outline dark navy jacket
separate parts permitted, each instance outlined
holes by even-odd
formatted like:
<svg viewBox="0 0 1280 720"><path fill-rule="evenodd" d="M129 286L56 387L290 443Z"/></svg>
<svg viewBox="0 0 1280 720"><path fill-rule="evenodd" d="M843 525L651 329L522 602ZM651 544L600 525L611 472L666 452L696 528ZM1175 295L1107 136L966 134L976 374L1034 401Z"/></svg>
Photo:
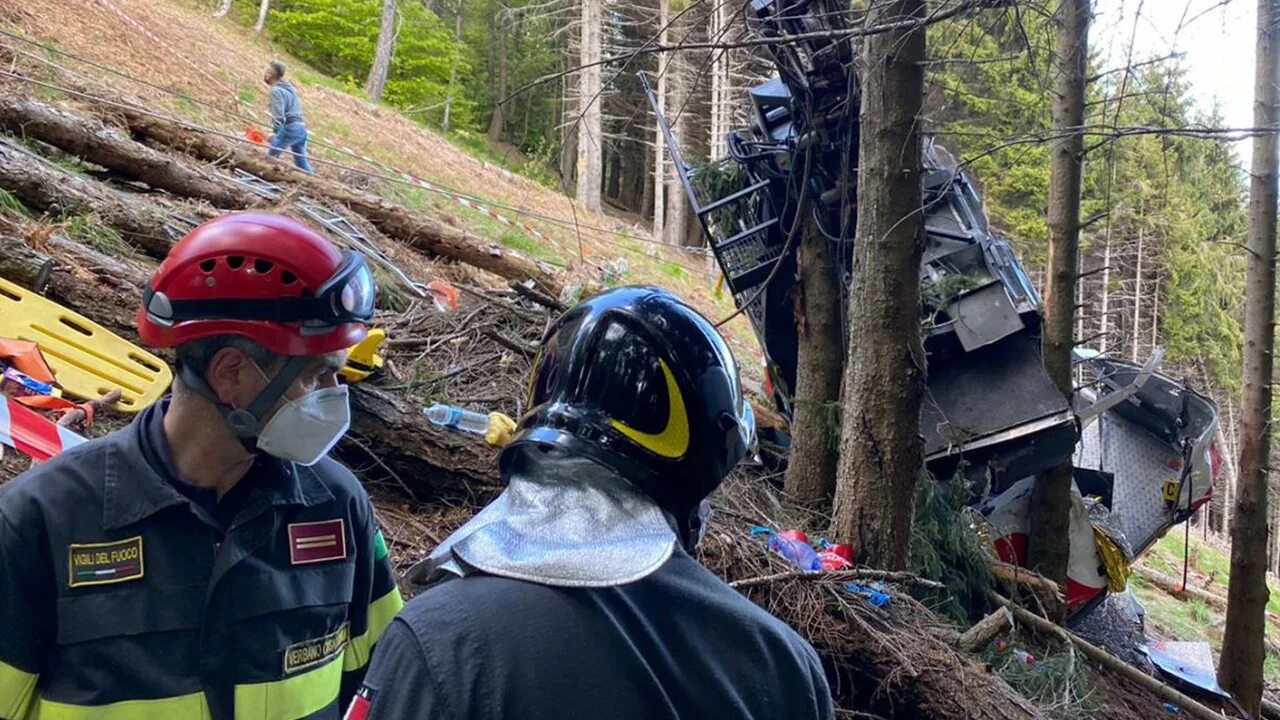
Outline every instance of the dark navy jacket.
<svg viewBox="0 0 1280 720"><path fill-rule="evenodd" d="M503 718L530 720L782 720L826 720L833 717L832 699L816 652L788 626L736 592L679 549L657 572L631 584L605 588L554 587L481 574L444 582L411 601L381 640L350 717L372 720L484 720Z"/></svg>
<svg viewBox="0 0 1280 720"><path fill-rule="evenodd" d="M264 457L220 503L177 480L162 429L165 402L144 411L128 428L72 449L0 487L0 718L53 717L65 720L164 720L337 718L363 676L373 645L402 604L366 492L347 469L327 458L310 469Z"/></svg>

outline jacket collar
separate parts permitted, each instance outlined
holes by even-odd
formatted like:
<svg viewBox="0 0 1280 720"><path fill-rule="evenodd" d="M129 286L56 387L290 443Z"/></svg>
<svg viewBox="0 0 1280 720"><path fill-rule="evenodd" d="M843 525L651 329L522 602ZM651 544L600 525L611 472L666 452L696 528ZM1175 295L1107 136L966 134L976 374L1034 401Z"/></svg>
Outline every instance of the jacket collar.
<svg viewBox="0 0 1280 720"><path fill-rule="evenodd" d="M120 528L143 519L172 506L186 504L203 517L203 510L176 489L174 483L180 482L172 465L170 452L162 428L163 417L169 403L168 397L141 412L129 426L103 439L108 446L105 456L103 524L106 529ZM290 505L313 506L335 498L313 469L266 457L259 465L270 468L261 489L269 506ZM143 445L143 433L149 433L161 445L155 449L164 457L158 464L148 461Z"/></svg>

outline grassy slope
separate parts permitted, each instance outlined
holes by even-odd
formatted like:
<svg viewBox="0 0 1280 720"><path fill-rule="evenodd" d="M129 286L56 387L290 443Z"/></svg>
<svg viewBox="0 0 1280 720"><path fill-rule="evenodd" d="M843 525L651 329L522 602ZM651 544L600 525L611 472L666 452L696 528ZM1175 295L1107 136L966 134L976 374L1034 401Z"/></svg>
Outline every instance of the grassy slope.
<svg viewBox="0 0 1280 720"><path fill-rule="evenodd" d="M1210 642L1216 656L1221 649L1224 615L1200 600L1182 601L1171 596L1135 575L1132 579L1134 591L1146 608L1148 634L1161 639L1194 641L1203 640ZM1193 530L1190 541L1188 585L1225 596L1230 574L1229 551L1205 543ZM1181 578L1184 554L1184 534L1181 528L1176 528L1154 545L1141 561L1150 568ZM1280 582L1269 576L1268 583L1271 596L1267 606L1268 614L1267 637L1280 642ZM1264 667L1267 682L1273 686L1280 686L1280 661L1268 654Z"/></svg>
<svg viewBox="0 0 1280 720"><path fill-rule="evenodd" d="M591 217L557 190L518 174L527 161L470 133L446 138L428 130L387 107L371 105L358 88L346 87L306 66L232 18L213 20L210 5L192 0L115 0L115 4L155 37L133 27L109 9L91 0L33 0L0 9L0 25L52 46L181 93L175 97L65 57L57 61L79 73L145 99L155 109L241 136L247 123L236 115L249 115L257 128L266 130L265 88L260 79L262 69L271 58L284 60L298 85L315 139L334 141L383 162L400 166L434 183L500 204L567 221L567 225L523 217L548 238L544 240L492 220L444 196L406 185L381 181L320 164L320 173L371 184L371 189L404 204L450 218L483 237L557 266L600 277L602 267L618 268L624 260L626 271L610 277L610 283L653 283L675 290L710 316L720 318L732 309L731 299L714 294L717 277L705 257L647 243L648 229L616 217ZM741 317L729 326L728 338L746 367L753 368L758 350L748 325ZM313 142L313 156L381 175L377 168ZM516 211L494 208L511 219L519 218ZM39 91L44 98L59 99L56 93ZM573 228L575 222L601 229Z"/></svg>

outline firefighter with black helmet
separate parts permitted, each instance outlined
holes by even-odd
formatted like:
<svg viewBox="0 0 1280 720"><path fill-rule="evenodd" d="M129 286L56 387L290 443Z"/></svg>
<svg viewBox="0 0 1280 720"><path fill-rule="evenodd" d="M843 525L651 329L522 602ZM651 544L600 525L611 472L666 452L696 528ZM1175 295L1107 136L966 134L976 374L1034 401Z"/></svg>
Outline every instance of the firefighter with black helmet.
<svg viewBox="0 0 1280 720"><path fill-rule="evenodd" d="M547 331L531 372L528 412L499 458L506 490L410 572L410 581L427 587L388 628L347 716L350 720L523 718L527 719L832 718L833 708L823 671L814 650L790 628L730 588L690 556L706 523L705 500L754 442L754 419L740 389L737 367L724 341L706 319L666 290L627 286L597 295L564 314Z"/></svg>
<svg viewBox="0 0 1280 720"><path fill-rule="evenodd" d="M374 644L402 604L368 496L350 472L326 455L350 424L346 388L336 381L348 348L365 337L373 309L374 284L361 255L340 251L303 224L279 214L239 213L218 217L196 228L175 245L145 289L137 325L144 344L174 349L179 370L172 395L143 411L129 427L65 452L0 488L0 718L7 720L284 720L339 717L363 677Z"/></svg>

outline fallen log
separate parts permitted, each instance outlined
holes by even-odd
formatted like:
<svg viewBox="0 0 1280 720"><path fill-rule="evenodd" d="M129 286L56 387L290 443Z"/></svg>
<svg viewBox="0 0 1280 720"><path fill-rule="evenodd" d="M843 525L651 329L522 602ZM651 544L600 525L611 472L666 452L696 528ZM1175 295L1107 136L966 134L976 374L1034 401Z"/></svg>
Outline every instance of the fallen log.
<svg viewBox="0 0 1280 720"><path fill-rule="evenodd" d="M134 103L122 101L104 109L114 116L121 116L135 137L143 138L190 153L205 161L239 168L271 182L297 185L316 195L344 206L364 217L384 234L419 251L468 264L510 280L533 280L542 293L555 297L560 293L559 283L533 260L427 215L418 213L369 193L353 189L333 181L300 172L294 167L267 157L257 149L186 124L163 118L134 108Z"/></svg>
<svg viewBox="0 0 1280 720"><path fill-rule="evenodd" d="M469 497L480 499L499 491L494 450L474 437L431 425L418 407L371 384L361 383L350 386L353 414L352 431L339 448L339 453L353 468L367 467L364 477L385 478L418 500ZM57 267L48 286L51 299L80 312L127 339L137 342L135 318L142 286L154 268L114 260L70 241L54 236L48 239L48 254L35 249L14 235L0 235L0 276L29 287L45 263L52 259Z"/></svg>
<svg viewBox="0 0 1280 720"><path fill-rule="evenodd" d="M222 209L244 209L259 204L260 198L232 180L200 172L168 153L162 153L139 143L97 120L74 114L10 90L0 89L0 126L14 134L38 140L95 164L110 169L123 176L178 195L204 200Z"/></svg>
<svg viewBox="0 0 1280 720"><path fill-rule="evenodd" d="M1193 586L1183 587L1181 579L1163 573L1141 564L1133 566L1134 571L1144 579L1169 594L1182 599L1197 599L1216 609L1225 611L1227 604L1227 598Z"/></svg>
<svg viewBox="0 0 1280 720"><path fill-rule="evenodd" d="M48 253L37 251L21 238L0 233L0 276L24 287L32 287L47 262L51 261L55 264L45 293L50 299L74 309L78 308L91 315L91 319L115 333L129 337L135 333L135 317L140 290L145 274L132 265L106 256L87 247L53 234L44 239Z"/></svg>
<svg viewBox="0 0 1280 720"><path fill-rule="evenodd" d="M31 208L56 216L67 215L91 216L104 225L117 231L128 241L154 257L163 258L173 243L164 228L171 216L160 205L122 193L93 180L74 175L6 139L0 138L0 186Z"/></svg>
<svg viewBox="0 0 1280 720"><path fill-rule="evenodd" d="M988 562L988 570L997 581L1020 592L1030 593L1051 615L1060 615L1065 609L1065 597L1057 583L1029 569L1000 561L993 560Z"/></svg>
<svg viewBox="0 0 1280 720"><path fill-rule="evenodd" d="M352 386L351 400L353 412L351 431L342 455L353 467L366 466L372 461L387 475L390 483L406 491L415 499L423 501L445 497L467 497L479 504L501 490L496 463L496 451L475 436L436 426L427 421L421 407L374 385L361 383Z"/></svg>
<svg viewBox="0 0 1280 720"><path fill-rule="evenodd" d="M1043 632L1048 633L1079 648L1086 657L1122 677L1126 680L1151 692L1162 700L1173 703L1188 714L1201 720L1222 720L1222 715L1172 687L1161 682L1113 656L1062 627L1015 604L1000 595L993 593L993 599L999 604L1010 610L1017 621Z"/></svg>
<svg viewBox="0 0 1280 720"><path fill-rule="evenodd" d="M1001 607L990 614L960 635L955 643L957 648L965 652L974 653L979 652L1001 634L1012 627L1013 621L1012 615L1007 608Z"/></svg>

